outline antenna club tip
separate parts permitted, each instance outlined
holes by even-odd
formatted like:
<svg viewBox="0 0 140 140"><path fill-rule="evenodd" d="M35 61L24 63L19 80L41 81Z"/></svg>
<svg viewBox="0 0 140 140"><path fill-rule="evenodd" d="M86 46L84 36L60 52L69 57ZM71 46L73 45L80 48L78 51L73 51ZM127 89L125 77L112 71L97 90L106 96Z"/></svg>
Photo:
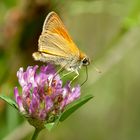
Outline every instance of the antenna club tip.
<svg viewBox="0 0 140 140"><path fill-rule="evenodd" d="M102 71L96 67L94 67L96 71L96 72L101 73L102 73Z"/></svg>
<svg viewBox="0 0 140 140"><path fill-rule="evenodd" d="M102 73L102 71L100 70L98 70L98 73Z"/></svg>

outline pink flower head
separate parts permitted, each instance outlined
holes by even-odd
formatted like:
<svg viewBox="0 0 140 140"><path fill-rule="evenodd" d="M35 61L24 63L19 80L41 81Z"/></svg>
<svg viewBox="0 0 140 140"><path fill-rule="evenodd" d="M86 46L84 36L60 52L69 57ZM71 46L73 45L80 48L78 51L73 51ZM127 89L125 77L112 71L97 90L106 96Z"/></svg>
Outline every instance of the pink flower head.
<svg viewBox="0 0 140 140"><path fill-rule="evenodd" d="M39 121L50 121L49 119L52 115L56 117L60 115L59 114L63 112L66 106L72 102L80 97L80 87L78 86L71 88L70 84L68 82L63 88L62 83L62 82L59 75L57 74L56 76L56 72L54 68L51 64L46 65L48 66L41 66L40 69L37 65L35 66L29 66L25 72L22 67L18 70L17 75L19 82L19 83L22 88L22 92L20 95L16 86L14 92L16 102L18 106L19 111L23 114L31 118L35 119Z"/></svg>

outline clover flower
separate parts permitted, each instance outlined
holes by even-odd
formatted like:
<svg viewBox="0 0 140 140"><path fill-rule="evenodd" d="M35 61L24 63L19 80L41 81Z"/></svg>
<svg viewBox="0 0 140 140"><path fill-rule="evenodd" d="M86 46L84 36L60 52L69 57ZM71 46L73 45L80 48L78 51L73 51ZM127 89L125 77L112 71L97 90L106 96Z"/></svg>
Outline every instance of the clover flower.
<svg viewBox="0 0 140 140"><path fill-rule="evenodd" d="M39 66L29 66L25 72L22 67L18 70L17 75L19 82L19 83L22 88L22 93L20 94L17 87L14 88L14 93L15 99L19 109L20 113L27 117L29 122L34 126L37 127L43 127L44 122L52 122L56 119L57 119L59 115L63 112L66 106L72 102L80 97L80 87L78 84L76 87L72 88L71 87L68 81L65 86L62 86L62 81L59 76L56 72L54 68L51 64L46 65L48 66L41 66L39 69Z"/></svg>
<svg viewBox="0 0 140 140"><path fill-rule="evenodd" d="M67 118L74 112L83 105L91 99L94 97L91 95L80 96L80 86L78 85L74 87L70 87L70 82L68 82L63 86L59 75L51 64L46 65L48 66L41 66L39 69L39 66L29 66L24 72L23 68L20 68L17 73L18 80L22 90L18 90L17 86L14 89L14 94L15 100L14 100L9 97L4 95L0 95L0 99L4 100L6 102L14 108L18 110L23 116L27 118L28 122L33 126L36 128L32 137L32 140L35 140L42 129L46 128L50 131L60 122L64 121Z"/></svg>

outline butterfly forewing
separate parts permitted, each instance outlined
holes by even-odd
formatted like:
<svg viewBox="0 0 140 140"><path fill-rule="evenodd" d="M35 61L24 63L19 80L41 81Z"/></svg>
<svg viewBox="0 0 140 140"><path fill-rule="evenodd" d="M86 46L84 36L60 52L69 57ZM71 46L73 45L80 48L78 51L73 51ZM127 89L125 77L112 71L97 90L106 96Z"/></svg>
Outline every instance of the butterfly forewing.
<svg viewBox="0 0 140 140"><path fill-rule="evenodd" d="M41 33L45 32L49 32L47 31L54 33L55 33L62 36L64 38L68 41L70 42L68 43L72 42L72 40L70 36L69 36L67 31L66 28L65 28L63 23L59 17L55 12L52 12L47 15L49 16L47 16L43 26L43 32Z"/></svg>
<svg viewBox="0 0 140 140"><path fill-rule="evenodd" d="M47 17L44 23L42 33L39 38L39 51L42 52L62 57L70 57L75 56L79 57L79 50L73 42L62 22L58 15L54 12L51 12ZM72 53L67 53L70 52Z"/></svg>

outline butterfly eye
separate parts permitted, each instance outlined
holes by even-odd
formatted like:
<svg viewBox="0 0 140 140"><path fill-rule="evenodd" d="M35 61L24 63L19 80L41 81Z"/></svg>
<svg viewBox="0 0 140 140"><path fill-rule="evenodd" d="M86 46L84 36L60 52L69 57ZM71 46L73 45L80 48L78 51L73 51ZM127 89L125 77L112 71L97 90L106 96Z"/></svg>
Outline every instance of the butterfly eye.
<svg viewBox="0 0 140 140"><path fill-rule="evenodd" d="M83 66L86 66L90 64L89 58L85 58L82 60Z"/></svg>

